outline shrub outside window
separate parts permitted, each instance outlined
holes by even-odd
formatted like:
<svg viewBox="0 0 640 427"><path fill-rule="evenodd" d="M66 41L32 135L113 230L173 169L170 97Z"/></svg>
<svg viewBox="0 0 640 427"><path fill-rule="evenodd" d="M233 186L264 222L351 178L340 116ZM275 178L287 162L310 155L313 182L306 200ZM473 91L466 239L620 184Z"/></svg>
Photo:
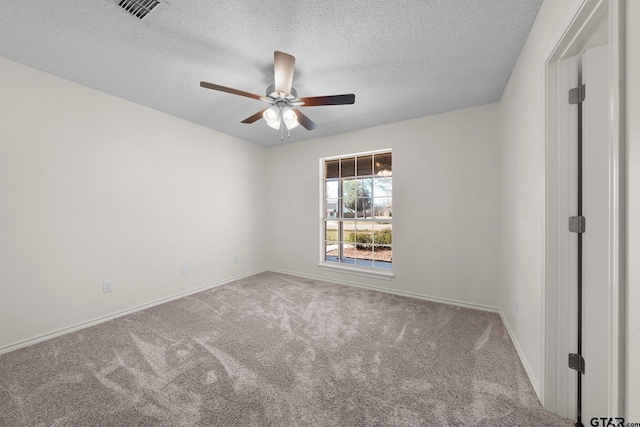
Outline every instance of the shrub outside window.
<svg viewBox="0 0 640 427"><path fill-rule="evenodd" d="M366 267L376 269L391 270L392 266L392 155L390 151L366 153L322 160L323 174L323 218L322 237L324 244L324 262L349 266Z"/></svg>

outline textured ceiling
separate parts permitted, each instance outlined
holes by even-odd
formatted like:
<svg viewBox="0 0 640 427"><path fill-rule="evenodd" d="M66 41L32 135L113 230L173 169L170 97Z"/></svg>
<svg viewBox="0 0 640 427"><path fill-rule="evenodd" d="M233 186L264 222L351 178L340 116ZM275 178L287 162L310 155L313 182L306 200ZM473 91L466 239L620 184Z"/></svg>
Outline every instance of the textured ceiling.
<svg viewBox="0 0 640 427"><path fill-rule="evenodd" d="M308 107L302 111L319 126L312 132L298 126L284 144L498 101L543 0L335 0L311 1L289 0L175 0L165 1L141 21L119 8L115 0L0 0L0 56L16 61L114 95L267 147L281 144L279 132L268 127L263 119L249 126L239 122L267 105L259 101L199 87L202 80L263 95L266 87L273 83L273 50L281 50L297 57L293 85L301 97L355 93L355 105Z"/></svg>

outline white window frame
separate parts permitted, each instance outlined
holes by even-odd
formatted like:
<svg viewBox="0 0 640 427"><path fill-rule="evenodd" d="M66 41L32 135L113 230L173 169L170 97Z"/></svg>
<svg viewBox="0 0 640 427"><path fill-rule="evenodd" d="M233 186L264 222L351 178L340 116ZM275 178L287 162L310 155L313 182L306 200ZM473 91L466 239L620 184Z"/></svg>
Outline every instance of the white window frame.
<svg viewBox="0 0 640 427"><path fill-rule="evenodd" d="M393 159L392 149L384 149L327 157L319 159L319 237L319 254L320 254L318 267L325 270L341 272L343 273L389 280L394 279L393 266L393 261L389 270L380 268L341 263L326 261L326 248L325 223L328 219L325 216L325 162L333 160L342 159L352 157L359 157L378 154L391 153ZM364 218L356 220L375 222L375 218L367 219ZM393 218L389 217L385 222L393 223ZM339 218L339 220L344 220L344 218ZM391 177L393 180L393 172Z"/></svg>

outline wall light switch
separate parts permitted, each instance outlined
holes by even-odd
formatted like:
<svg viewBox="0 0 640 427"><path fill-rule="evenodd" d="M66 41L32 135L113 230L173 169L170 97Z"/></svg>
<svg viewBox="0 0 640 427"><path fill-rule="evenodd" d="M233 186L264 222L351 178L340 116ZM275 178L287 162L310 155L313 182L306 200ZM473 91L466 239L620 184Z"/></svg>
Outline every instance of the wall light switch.
<svg viewBox="0 0 640 427"><path fill-rule="evenodd" d="M186 275L190 273L189 265L182 265L182 275Z"/></svg>

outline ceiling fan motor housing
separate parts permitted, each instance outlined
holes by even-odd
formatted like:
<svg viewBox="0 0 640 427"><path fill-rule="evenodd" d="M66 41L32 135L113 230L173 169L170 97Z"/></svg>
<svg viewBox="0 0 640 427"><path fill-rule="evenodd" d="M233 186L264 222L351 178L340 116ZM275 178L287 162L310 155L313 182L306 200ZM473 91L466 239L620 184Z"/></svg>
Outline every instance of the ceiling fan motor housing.
<svg viewBox="0 0 640 427"><path fill-rule="evenodd" d="M268 97L275 98L279 98L279 93L278 95L275 91L275 85L270 85L266 90L266 96ZM297 99L297 90L293 87L291 87L290 94L290 96L285 97L289 100L292 96L293 99Z"/></svg>

